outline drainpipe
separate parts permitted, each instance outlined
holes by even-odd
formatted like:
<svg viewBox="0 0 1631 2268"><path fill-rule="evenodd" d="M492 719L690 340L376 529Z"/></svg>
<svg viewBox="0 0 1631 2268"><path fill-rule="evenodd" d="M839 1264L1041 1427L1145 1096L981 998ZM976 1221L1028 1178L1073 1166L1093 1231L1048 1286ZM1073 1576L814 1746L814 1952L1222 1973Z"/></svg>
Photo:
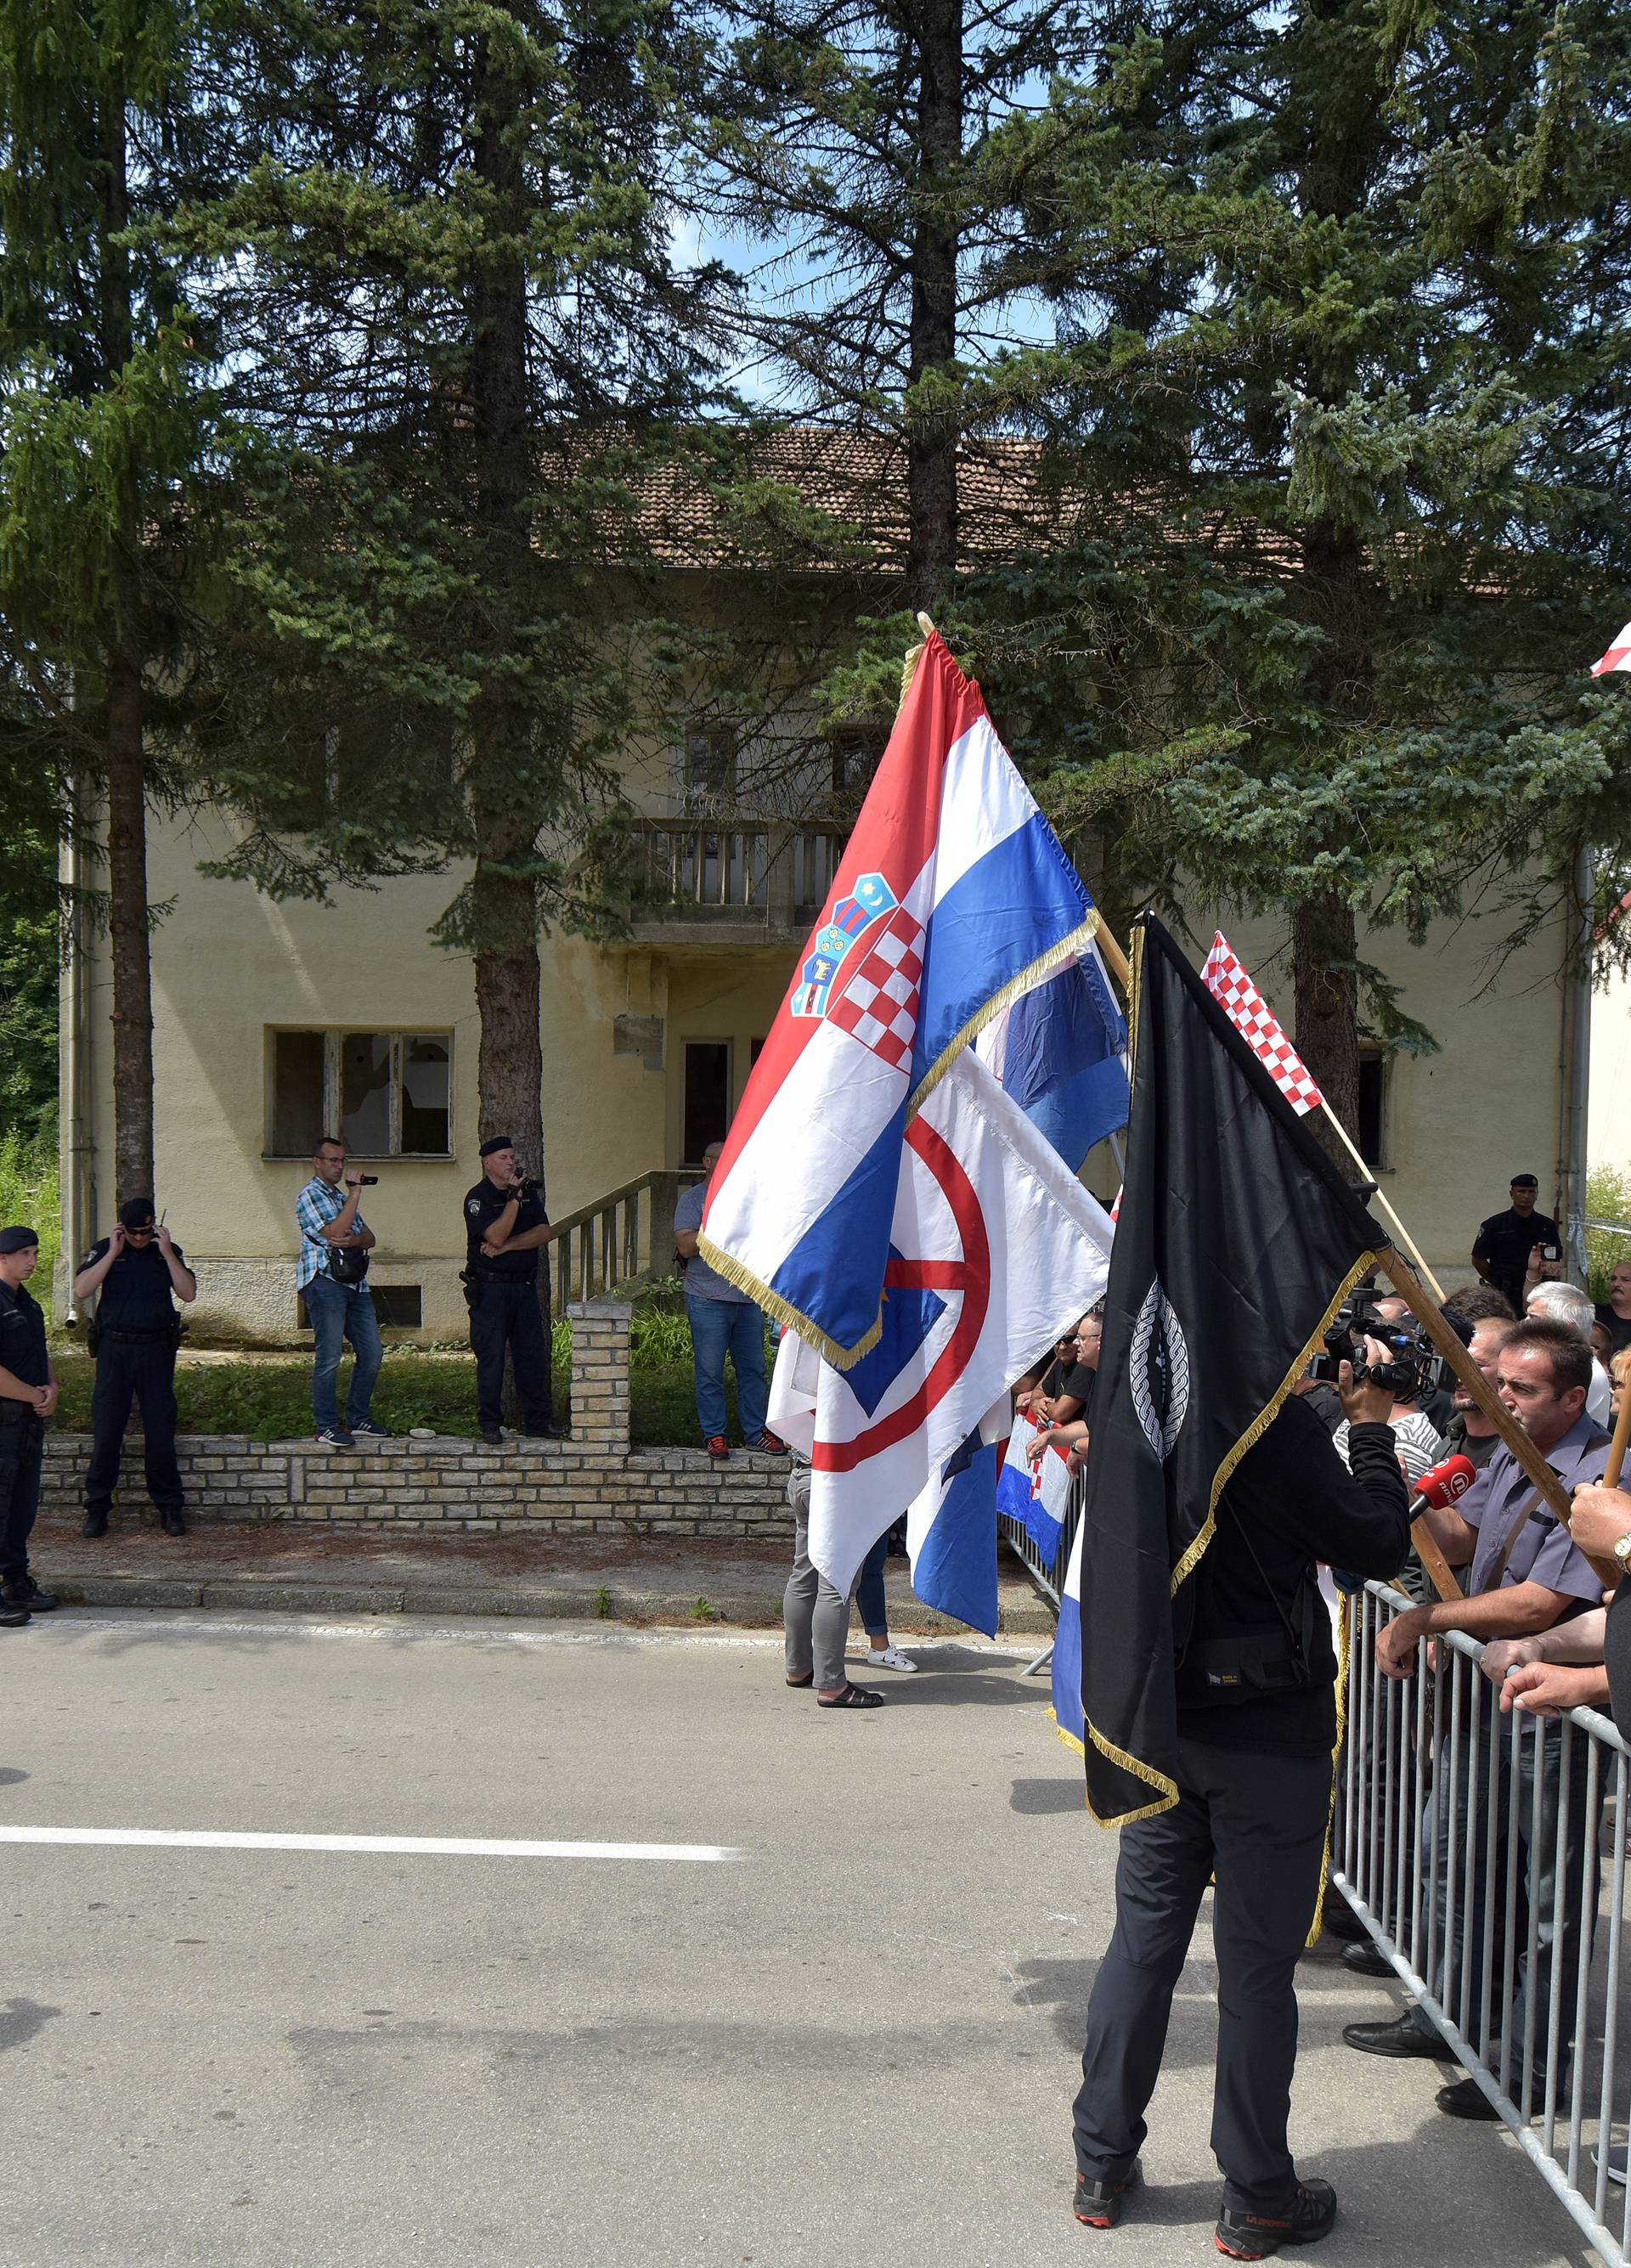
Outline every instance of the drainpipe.
<svg viewBox="0 0 1631 2268"><path fill-rule="evenodd" d="M1583 847L1576 855L1574 880L1579 917L1575 967L1569 982L1562 1140L1559 1162L1559 1190L1568 1278L1583 1287L1587 1280L1584 1229L1588 1165L1590 1064L1594 944L1592 909L1594 871L1592 852Z"/></svg>
<svg viewBox="0 0 1631 2268"><path fill-rule="evenodd" d="M70 895L66 959L59 985L61 1090L63 1131L60 1151L63 1252L66 1262L65 1319L70 1328L78 1321L71 1288L77 1256L87 1248L94 1227L95 1167L92 1085L89 1059L88 979L85 927L79 894L83 887L85 862L79 839L84 813L76 790L70 830L63 847L60 871Z"/></svg>

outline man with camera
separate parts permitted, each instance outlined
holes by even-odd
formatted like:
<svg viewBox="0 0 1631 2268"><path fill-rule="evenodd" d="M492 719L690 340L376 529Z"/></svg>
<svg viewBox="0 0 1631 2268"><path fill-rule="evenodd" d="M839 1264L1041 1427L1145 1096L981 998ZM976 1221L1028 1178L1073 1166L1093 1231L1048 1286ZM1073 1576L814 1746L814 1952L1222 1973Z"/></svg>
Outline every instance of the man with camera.
<svg viewBox="0 0 1631 2268"><path fill-rule="evenodd" d="M95 1294L96 1308L86 1332L86 1346L97 1364L92 1410L93 1444L87 1475L84 1535L105 1536L133 1400L141 1409L146 1486L166 1535L184 1535L184 1498L175 1451L176 1405L173 1374L181 1331L174 1301L189 1306L196 1297L197 1281L164 1223L156 1222L152 1200L139 1197L123 1204L110 1235L91 1247L74 1280L74 1300L81 1305Z"/></svg>
<svg viewBox="0 0 1631 2268"><path fill-rule="evenodd" d="M316 1441L328 1447L351 1449L358 1438L388 1439L388 1430L373 1421L369 1406L384 1352L367 1280L368 1256L377 1241L358 1210L363 1187L374 1185L377 1178L348 1171L345 1143L331 1136L320 1142L314 1157L314 1178L299 1192L294 1214L302 1238L295 1283L304 1295L314 1336L314 1408ZM336 1382L343 1342L350 1340L355 1358L344 1425L340 1422Z"/></svg>
<svg viewBox="0 0 1631 2268"><path fill-rule="evenodd" d="M539 1252L552 1238L541 1183L520 1168L511 1136L500 1134L482 1144L483 1177L464 1199L468 1262L462 1278L470 1314L470 1343L476 1358L478 1419L483 1440L491 1447L502 1444L502 1395L506 1348L512 1358L527 1438L560 1439L553 1419L550 1339L538 1295Z"/></svg>

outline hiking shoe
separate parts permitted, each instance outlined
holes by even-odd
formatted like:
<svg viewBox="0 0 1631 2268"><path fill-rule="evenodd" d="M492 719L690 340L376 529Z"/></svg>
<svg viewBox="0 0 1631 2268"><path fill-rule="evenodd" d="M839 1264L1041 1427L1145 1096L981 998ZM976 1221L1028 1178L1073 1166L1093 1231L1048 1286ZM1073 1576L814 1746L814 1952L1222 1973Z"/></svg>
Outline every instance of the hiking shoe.
<svg viewBox="0 0 1631 2268"><path fill-rule="evenodd" d="M1270 2257L1284 2245L1316 2242L1330 2232L1336 2217L1336 2198L1332 2185L1322 2179L1299 2183L1291 2202L1281 2213L1273 2214L1225 2206L1220 2214L1214 2235L1218 2251L1236 2260L1255 2261Z"/></svg>
<svg viewBox="0 0 1631 2268"><path fill-rule="evenodd" d="M87 1510L82 1524L82 1535L87 1537L105 1537L108 1532L108 1516L106 1512Z"/></svg>
<svg viewBox="0 0 1631 2268"><path fill-rule="evenodd" d="M1139 2185L1141 2176L1141 2162L1136 2160L1127 2174L1119 2179L1090 2181L1079 2173L1076 2181L1073 2209L1075 2219L1083 2225L1102 2229L1114 2228L1119 2222L1127 2195Z"/></svg>
<svg viewBox="0 0 1631 2268"><path fill-rule="evenodd" d="M8 1608L23 1609L26 1613L46 1612L56 1609L60 1603L58 1597L42 1590L29 1574L6 1582L4 1587L4 1600Z"/></svg>
<svg viewBox="0 0 1631 2268"><path fill-rule="evenodd" d="M348 1450L354 1447L354 1439L350 1432L339 1426L320 1428L314 1438L319 1446Z"/></svg>
<svg viewBox="0 0 1631 2268"><path fill-rule="evenodd" d="M705 1445L709 1456L718 1461L727 1459L730 1454L729 1447L725 1436L720 1433L707 1438Z"/></svg>

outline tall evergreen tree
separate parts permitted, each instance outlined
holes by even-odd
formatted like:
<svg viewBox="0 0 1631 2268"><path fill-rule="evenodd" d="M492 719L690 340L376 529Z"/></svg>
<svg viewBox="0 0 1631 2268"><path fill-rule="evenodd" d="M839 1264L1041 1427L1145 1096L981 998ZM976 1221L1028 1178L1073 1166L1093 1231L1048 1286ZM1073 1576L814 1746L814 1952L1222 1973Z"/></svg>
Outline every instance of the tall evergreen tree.
<svg viewBox="0 0 1631 2268"><path fill-rule="evenodd" d="M59 774L100 785L106 801L116 1189L121 1197L153 1188L152 1063L146 828L149 799L171 787L159 741L188 676L188 595L207 514L197 508L210 449L218 438L205 350L184 298L183 278L153 233L186 180L198 188L191 74L197 30L189 0L90 0L67 9L45 0L8 0L0 12L0 572L7 623L6 719L13 749Z"/></svg>
<svg viewBox="0 0 1631 2268"><path fill-rule="evenodd" d="M1503 905L1514 936L1570 904L1580 846L1604 851L1604 887L1622 887L1631 746L1624 706L1583 677L1631 578L1627 465L1630 27L1607 5L1398 8L1389 0L1316 0L1203 16L1155 6L1115 11L1096 71L1006 134L1059 322L1055 346L1015 356L989 383L991 409L1038 438L1072 539L992 578L977 599L1017 688L1030 681L1038 734L1066 764L1054 793L1090 811L1096 761L1197 754L1162 797L1122 812L1114 855L1144 887L1172 898L1195 884L1289 917L1299 1039L1341 1116L1354 1124L1361 1011L1384 1036L1423 1038L1358 949L1357 924L1426 921L1471 903Z"/></svg>
<svg viewBox="0 0 1631 2268"><path fill-rule="evenodd" d="M226 867L273 889L316 889L408 865L469 864L469 876L436 929L439 943L473 954L480 1020L480 1128L513 1133L526 1155L543 1154L538 932L550 919L593 924L597 902L581 872L585 834L619 793L614 762L653 694L683 674L684 640L654 628L641 572L653 563L653 475L699 445L690 424L704 390L713 272L677 273L669 245L675 114L688 54L658 0L576 0L563 11L527 0L310 0L273 11L250 3L232 99L252 161L240 193L197 240L220 260L219 316L240 344L233 401L269 444L232 572L256 664L224 736L232 796L255 822Z"/></svg>

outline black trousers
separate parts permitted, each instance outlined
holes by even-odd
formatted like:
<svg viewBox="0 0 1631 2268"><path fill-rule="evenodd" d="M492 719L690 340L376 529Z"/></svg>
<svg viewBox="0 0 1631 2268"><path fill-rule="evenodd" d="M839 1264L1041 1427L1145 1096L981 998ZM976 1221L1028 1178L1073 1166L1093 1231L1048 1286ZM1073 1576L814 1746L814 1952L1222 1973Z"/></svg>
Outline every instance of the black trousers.
<svg viewBox="0 0 1631 2268"><path fill-rule="evenodd" d="M144 1440L144 1469L148 1495L159 1511L181 1511L185 1501L175 1452L177 1410L173 1382L175 1362L174 1349L164 1343L127 1344L104 1338L99 1348L92 1405L93 1443L85 1486L85 1509L105 1514L110 1509L133 1401L140 1408Z"/></svg>
<svg viewBox="0 0 1631 2268"><path fill-rule="evenodd" d="M481 1282L470 1321L470 1343L476 1358L478 1420L483 1430L500 1426L506 1349L511 1352L526 1429L535 1432L552 1425L552 1389L549 1335L544 1325L536 1281L529 1279L509 1284Z"/></svg>
<svg viewBox="0 0 1631 2268"><path fill-rule="evenodd" d="M1296 2177L1286 2135L1298 2034L1295 1973L1317 1901L1332 1786L1331 1757L1249 1753L1185 1741L1180 1743L1179 1800L1174 1808L1122 1830L1114 1933L1090 1996L1082 2086L1074 2110L1078 2168L1089 2180L1116 2180L1125 2175L1148 2132L1144 2114L1160 2073L1174 1990L1185 1962L1202 1896L1215 1869L1214 1921L1219 2015L1212 2142L1231 2207L1273 2210L1288 2198Z"/></svg>
<svg viewBox="0 0 1631 2268"><path fill-rule="evenodd" d="M28 1545L40 1503L45 1427L39 1418L26 1418L0 1424L0 1581L11 1582L28 1573Z"/></svg>

